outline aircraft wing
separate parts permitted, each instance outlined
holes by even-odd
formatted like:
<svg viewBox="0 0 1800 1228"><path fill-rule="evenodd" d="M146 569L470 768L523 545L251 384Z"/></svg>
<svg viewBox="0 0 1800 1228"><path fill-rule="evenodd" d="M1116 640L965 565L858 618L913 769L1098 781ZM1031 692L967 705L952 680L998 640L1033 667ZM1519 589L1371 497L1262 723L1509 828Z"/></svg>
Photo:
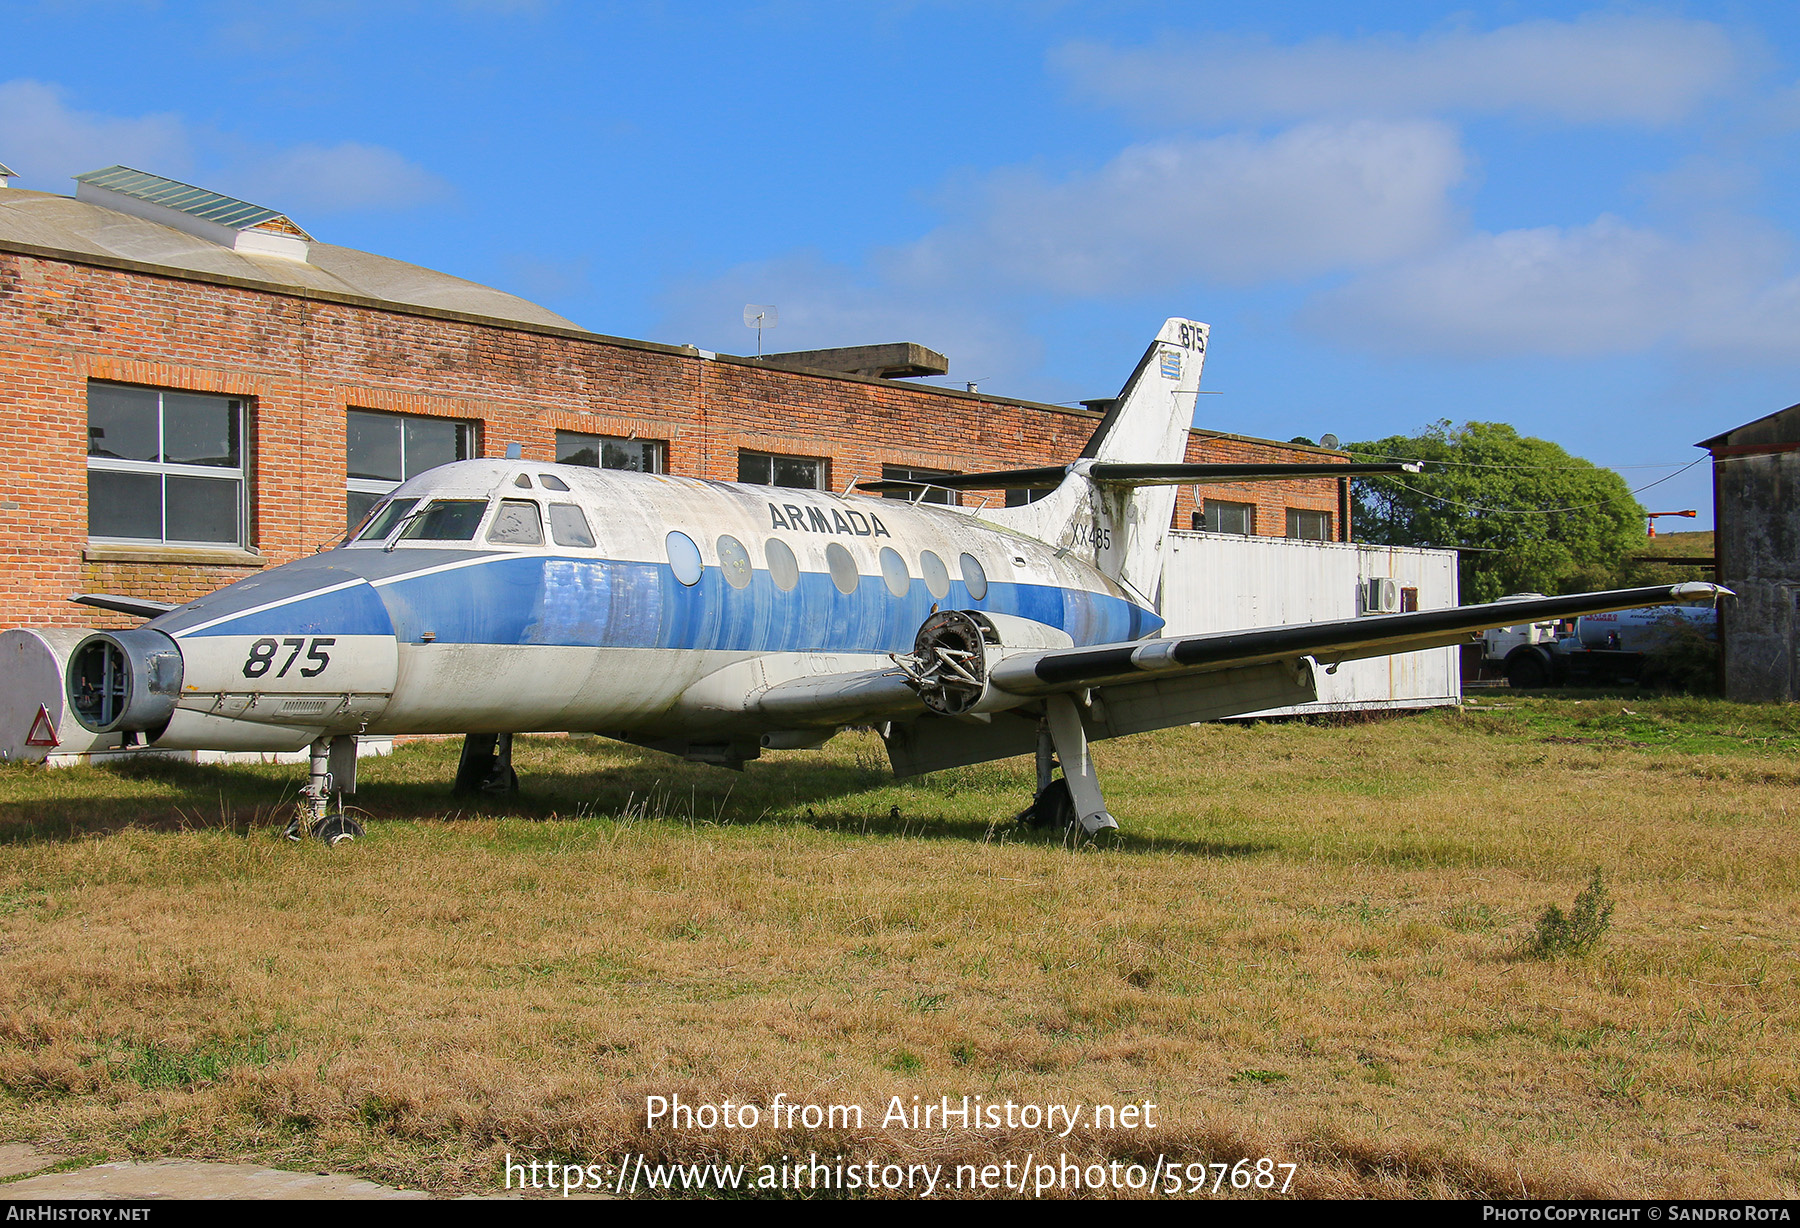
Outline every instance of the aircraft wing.
<svg viewBox="0 0 1800 1228"><path fill-rule="evenodd" d="M1472 634L1487 629L1681 602L1711 601L1731 591L1710 583L1685 583L1402 613L1204 634L1007 656L994 667L988 681L1012 693L1034 695L1155 676L1167 678L1309 657L1322 664L1423 650L1467 642Z"/></svg>
<svg viewBox="0 0 1800 1228"><path fill-rule="evenodd" d="M1044 697L1073 694L1084 700L1080 718L1090 738L1099 739L1310 702L1317 698L1315 666L1461 644L1479 630L1680 602L1713 601L1731 592L1709 583L1682 583L1573 595L1069 648L996 653L965 711L948 715L939 695L929 702L919 678L932 672L919 653L896 657L895 667L794 679L768 688L750 701L760 713L796 727L887 723L887 741L896 772L907 775L1033 751Z"/></svg>
<svg viewBox="0 0 1800 1228"><path fill-rule="evenodd" d="M82 594L68 598L71 602L148 619L154 618L175 608L177 604L135 597L106 594Z"/></svg>

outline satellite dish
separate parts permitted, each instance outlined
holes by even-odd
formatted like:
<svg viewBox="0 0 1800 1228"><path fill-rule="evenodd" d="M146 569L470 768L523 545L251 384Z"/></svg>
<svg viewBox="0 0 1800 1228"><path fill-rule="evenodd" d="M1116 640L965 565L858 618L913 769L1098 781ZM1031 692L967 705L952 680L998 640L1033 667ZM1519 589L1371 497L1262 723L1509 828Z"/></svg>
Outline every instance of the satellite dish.
<svg viewBox="0 0 1800 1228"><path fill-rule="evenodd" d="M758 357L762 357L762 332L764 328L777 326L779 319L778 309L773 305L746 304L743 311L743 319L746 326L756 328L758 333Z"/></svg>
<svg viewBox="0 0 1800 1228"><path fill-rule="evenodd" d="M1333 434L1324 434L1320 439L1320 446L1324 448L1334 450L1339 448L1340 442L1338 438Z"/></svg>

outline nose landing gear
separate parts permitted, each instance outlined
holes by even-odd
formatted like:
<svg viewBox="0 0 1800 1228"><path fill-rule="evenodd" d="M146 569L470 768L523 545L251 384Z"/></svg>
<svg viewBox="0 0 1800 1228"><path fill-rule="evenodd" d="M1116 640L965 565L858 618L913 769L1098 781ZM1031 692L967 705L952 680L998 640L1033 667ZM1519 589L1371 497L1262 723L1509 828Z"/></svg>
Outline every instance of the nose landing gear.
<svg viewBox="0 0 1800 1228"><path fill-rule="evenodd" d="M365 834L364 825L344 811L342 793L354 793L357 752L355 735L328 735L316 739L310 746L310 777L294 816L283 834L293 842L316 837L332 848L353 841ZM334 795L337 809L332 811Z"/></svg>

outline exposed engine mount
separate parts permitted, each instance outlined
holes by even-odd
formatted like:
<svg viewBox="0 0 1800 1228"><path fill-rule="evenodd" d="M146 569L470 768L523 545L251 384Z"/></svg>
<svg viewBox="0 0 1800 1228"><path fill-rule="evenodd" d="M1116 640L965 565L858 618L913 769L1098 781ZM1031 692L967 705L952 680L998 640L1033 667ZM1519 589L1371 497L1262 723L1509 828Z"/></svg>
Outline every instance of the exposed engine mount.
<svg viewBox="0 0 1800 1228"><path fill-rule="evenodd" d="M70 655L66 679L69 703L80 724L93 733L124 732L159 733L169 724L181 693L185 665L179 647L171 637L159 631L140 629L95 633L79 643Z"/></svg>
<svg viewBox="0 0 1800 1228"><path fill-rule="evenodd" d="M1057 627L1014 616L963 610L945 610L932 615L918 628L912 653L894 658L927 707L939 714L957 716L1009 708L1025 702L1027 697L1003 691L990 683L992 668L1008 655L1021 651L1071 647L1072 639Z"/></svg>

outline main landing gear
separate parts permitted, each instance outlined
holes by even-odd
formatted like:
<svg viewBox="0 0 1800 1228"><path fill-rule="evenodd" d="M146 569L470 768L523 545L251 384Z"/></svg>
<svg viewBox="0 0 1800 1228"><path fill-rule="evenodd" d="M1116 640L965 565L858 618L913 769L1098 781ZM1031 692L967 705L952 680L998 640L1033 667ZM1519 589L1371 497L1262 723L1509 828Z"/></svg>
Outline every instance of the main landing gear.
<svg viewBox="0 0 1800 1228"><path fill-rule="evenodd" d="M342 800L343 793L354 793L358 742L354 735L327 735L316 739L310 746L310 776L295 814L284 833L287 839L297 842L309 838L316 838L333 847L355 840L366 833L363 824L345 812Z"/></svg>
<svg viewBox="0 0 1800 1228"><path fill-rule="evenodd" d="M1055 693L1045 700L1045 719L1040 723L1037 750L1038 790L1031 805L1017 816L1019 822L1030 827L1066 830L1078 825L1088 836L1117 827L1117 823L1107 811L1088 746L1087 736L1073 697ZM1063 775L1054 778L1052 772L1060 766Z"/></svg>
<svg viewBox="0 0 1800 1228"><path fill-rule="evenodd" d="M482 734L466 734L453 789L456 795L510 795L518 793L518 777L511 764L513 735L509 733L497 734L490 733Z"/></svg>

